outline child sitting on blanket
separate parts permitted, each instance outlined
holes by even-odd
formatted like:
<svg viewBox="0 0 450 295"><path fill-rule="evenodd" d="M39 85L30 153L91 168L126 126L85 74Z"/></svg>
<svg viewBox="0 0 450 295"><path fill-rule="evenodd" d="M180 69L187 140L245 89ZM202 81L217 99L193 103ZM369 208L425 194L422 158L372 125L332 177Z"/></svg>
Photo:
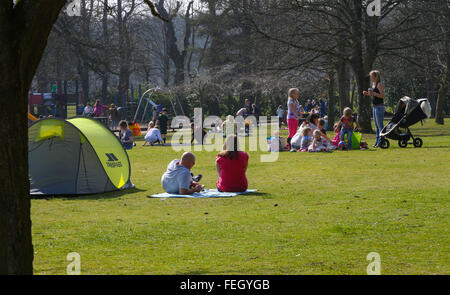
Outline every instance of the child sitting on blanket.
<svg viewBox="0 0 450 295"><path fill-rule="evenodd" d="M170 162L165 173L163 175L161 179L161 183L164 189L167 193L174 194L189 195L194 193L203 190L204 186L199 184L198 182L194 180L190 171L195 164L195 154L187 152L182 155L181 160L177 159Z"/></svg>
<svg viewBox="0 0 450 295"><path fill-rule="evenodd" d="M316 129L313 133L313 139L308 149L309 152L320 152L324 151L324 152L328 151L328 149L326 145L326 141L322 138L322 134L320 130L318 129Z"/></svg>

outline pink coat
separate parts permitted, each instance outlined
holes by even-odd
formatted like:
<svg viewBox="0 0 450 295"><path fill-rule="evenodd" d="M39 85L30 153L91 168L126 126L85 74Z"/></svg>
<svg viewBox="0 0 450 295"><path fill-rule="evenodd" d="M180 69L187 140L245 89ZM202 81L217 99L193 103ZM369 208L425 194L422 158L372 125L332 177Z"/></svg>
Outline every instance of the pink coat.
<svg viewBox="0 0 450 295"><path fill-rule="evenodd" d="M339 147L337 146L339 146L340 138L340 133L336 133L336 135L332 141L333 146Z"/></svg>

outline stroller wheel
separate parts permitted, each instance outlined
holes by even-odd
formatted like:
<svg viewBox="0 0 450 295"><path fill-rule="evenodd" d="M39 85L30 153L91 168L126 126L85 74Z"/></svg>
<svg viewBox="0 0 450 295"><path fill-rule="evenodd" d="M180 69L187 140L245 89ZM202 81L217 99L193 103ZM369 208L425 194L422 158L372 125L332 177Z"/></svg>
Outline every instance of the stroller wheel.
<svg viewBox="0 0 450 295"><path fill-rule="evenodd" d="M415 138L413 143L414 145L414 147L419 148L421 148L423 145L423 140L420 138Z"/></svg>
<svg viewBox="0 0 450 295"><path fill-rule="evenodd" d="M388 149L390 147L390 143L387 139L383 139L381 140L379 145L381 149Z"/></svg>
<svg viewBox="0 0 450 295"><path fill-rule="evenodd" d="M398 143L401 148L406 148L408 144L408 141L406 140L399 140L399 141Z"/></svg>

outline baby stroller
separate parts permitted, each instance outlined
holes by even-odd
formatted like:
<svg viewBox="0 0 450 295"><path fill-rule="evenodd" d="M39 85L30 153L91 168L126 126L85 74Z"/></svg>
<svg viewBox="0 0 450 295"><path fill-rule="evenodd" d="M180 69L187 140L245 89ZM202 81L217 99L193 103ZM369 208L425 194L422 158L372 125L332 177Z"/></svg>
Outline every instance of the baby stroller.
<svg viewBox="0 0 450 295"><path fill-rule="evenodd" d="M408 97L403 97L398 104L393 118L383 129L380 134L381 137L380 146L383 150L389 148L390 144L387 138L397 140L400 147L405 149L409 144L413 144L417 148L422 147L423 143L422 139L417 137L415 138L410 131L409 127L425 119L430 118L431 114L431 106L427 98L415 100ZM414 142L408 142L412 138Z"/></svg>

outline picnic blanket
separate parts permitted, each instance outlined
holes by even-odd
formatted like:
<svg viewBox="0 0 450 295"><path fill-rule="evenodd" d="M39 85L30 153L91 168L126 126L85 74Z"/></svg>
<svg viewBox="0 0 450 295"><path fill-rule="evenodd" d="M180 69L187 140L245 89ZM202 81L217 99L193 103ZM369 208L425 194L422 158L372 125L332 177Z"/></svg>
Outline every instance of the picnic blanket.
<svg viewBox="0 0 450 295"><path fill-rule="evenodd" d="M258 191L255 189L250 189L244 192L233 193L227 192L220 192L216 189L206 189L198 193L195 193L191 195L183 195L175 194L163 193L147 196L150 198L224 198L233 197L242 194L252 193Z"/></svg>

